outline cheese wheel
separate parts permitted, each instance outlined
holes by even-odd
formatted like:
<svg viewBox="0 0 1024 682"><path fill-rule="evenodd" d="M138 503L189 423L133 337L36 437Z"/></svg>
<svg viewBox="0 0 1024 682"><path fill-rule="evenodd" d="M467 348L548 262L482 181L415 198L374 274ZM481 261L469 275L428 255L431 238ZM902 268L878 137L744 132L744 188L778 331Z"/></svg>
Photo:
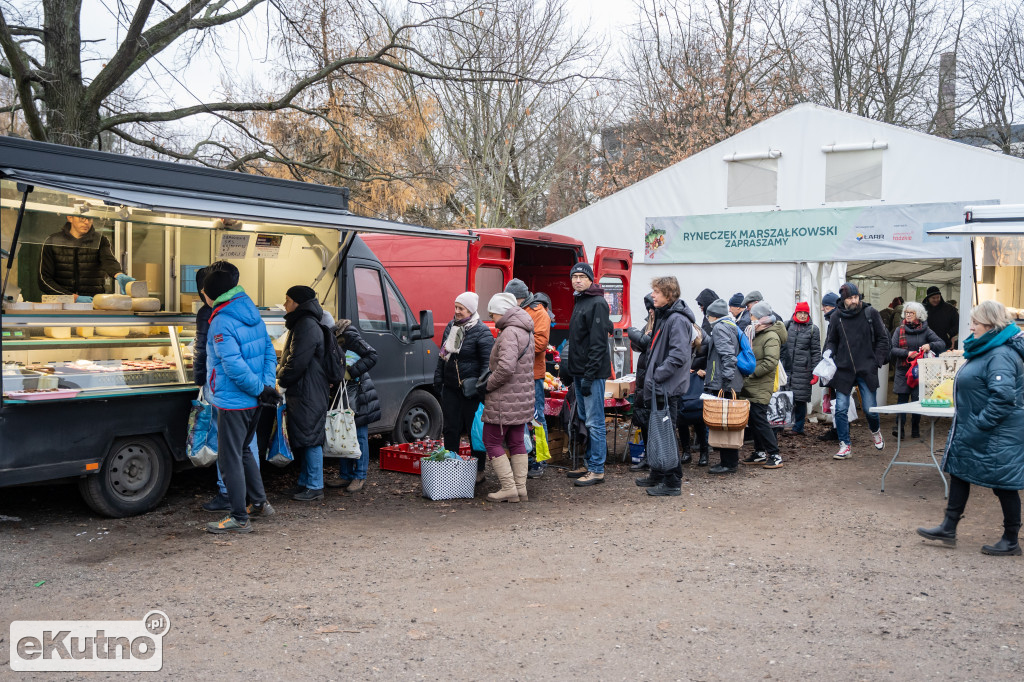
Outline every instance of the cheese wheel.
<svg viewBox="0 0 1024 682"><path fill-rule="evenodd" d="M71 327L44 327L43 330L45 336L57 339L71 339Z"/></svg>
<svg viewBox="0 0 1024 682"><path fill-rule="evenodd" d="M99 326L101 327L96 327L95 332L97 336L112 337L127 337L130 332L130 327L109 327Z"/></svg>
<svg viewBox="0 0 1024 682"><path fill-rule="evenodd" d="M94 327L75 327L75 335L85 338L91 338L94 334Z"/></svg>
<svg viewBox="0 0 1024 682"><path fill-rule="evenodd" d="M161 304L160 300L157 298L133 298L132 301L131 308L133 311L144 312L155 312L160 310Z"/></svg>
<svg viewBox="0 0 1024 682"><path fill-rule="evenodd" d="M130 296L118 294L98 294L94 296L93 303L94 308L98 310L111 310L132 311L132 300Z"/></svg>
<svg viewBox="0 0 1024 682"><path fill-rule="evenodd" d="M133 298L145 298L149 296L148 289L148 283L145 281L136 281L132 282L129 282L126 287L126 294Z"/></svg>

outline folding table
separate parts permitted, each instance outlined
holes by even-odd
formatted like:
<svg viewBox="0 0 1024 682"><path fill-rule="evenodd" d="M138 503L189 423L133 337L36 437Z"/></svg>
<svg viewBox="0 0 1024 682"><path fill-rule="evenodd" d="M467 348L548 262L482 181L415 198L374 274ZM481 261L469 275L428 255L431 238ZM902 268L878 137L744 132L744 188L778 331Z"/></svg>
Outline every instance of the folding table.
<svg viewBox="0 0 1024 682"><path fill-rule="evenodd" d="M919 415L928 417L930 421L930 451L931 463L903 461L898 459L900 453L903 430L899 419L897 419L897 450L881 478L881 491L884 492L885 478L894 465L933 467L938 471L944 485L946 498L948 498L949 488L948 480L942 472L940 462L936 459L934 451L934 438L935 422L937 418L954 418L954 407L924 407L919 401L871 408L873 413L880 414L907 415Z"/></svg>

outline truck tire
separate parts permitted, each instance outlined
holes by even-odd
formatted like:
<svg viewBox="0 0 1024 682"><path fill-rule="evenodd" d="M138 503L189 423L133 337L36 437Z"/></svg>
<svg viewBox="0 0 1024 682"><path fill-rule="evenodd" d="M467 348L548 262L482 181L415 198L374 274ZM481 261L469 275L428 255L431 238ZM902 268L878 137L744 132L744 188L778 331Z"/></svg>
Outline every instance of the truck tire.
<svg viewBox="0 0 1024 682"><path fill-rule="evenodd" d="M442 414L440 404L433 394L420 388L411 392L402 405L392 435L392 440L396 443L402 443L411 442L425 438L436 439L440 437L442 425Z"/></svg>
<svg viewBox="0 0 1024 682"><path fill-rule="evenodd" d="M117 518L142 514L152 509L162 500L169 486L172 467L170 455L159 439L147 436L133 436L115 440L105 458L98 474L87 476L79 480L79 491L88 506L101 515Z"/></svg>

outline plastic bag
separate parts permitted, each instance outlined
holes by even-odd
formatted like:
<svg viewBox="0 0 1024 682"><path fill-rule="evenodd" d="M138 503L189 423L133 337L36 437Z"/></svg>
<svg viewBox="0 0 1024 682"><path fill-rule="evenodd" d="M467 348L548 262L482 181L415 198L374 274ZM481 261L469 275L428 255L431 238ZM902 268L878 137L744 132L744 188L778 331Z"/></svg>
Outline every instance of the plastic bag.
<svg viewBox="0 0 1024 682"><path fill-rule="evenodd" d="M828 383L834 377L836 370L836 365L832 358L832 354L831 350L826 350L818 364L814 367L813 375L818 376L823 383Z"/></svg>
<svg viewBox="0 0 1024 682"><path fill-rule="evenodd" d="M478 452L484 452L486 449L483 442L483 426L482 417L484 409L483 403L481 403L476 412L471 429L471 450Z"/></svg>
<svg viewBox="0 0 1024 682"><path fill-rule="evenodd" d="M217 427L213 406L204 400L202 391L200 391L198 399L191 402L193 406L189 417L187 442L186 446L189 459L194 466L199 467L209 466L217 460Z"/></svg>
<svg viewBox="0 0 1024 682"><path fill-rule="evenodd" d="M538 425L534 427L534 436L536 443L536 462L543 462L551 459L550 451L546 437L545 429L542 426Z"/></svg>
<svg viewBox="0 0 1024 682"><path fill-rule="evenodd" d="M287 440L287 429L285 419L285 403L280 403L276 409L276 420L273 432L271 437L267 455L267 461L281 467L285 466L295 460Z"/></svg>
<svg viewBox="0 0 1024 682"><path fill-rule="evenodd" d="M770 425L774 428L785 428L794 425L794 404L793 393L790 391L777 391L771 397L768 408L767 417Z"/></svg>

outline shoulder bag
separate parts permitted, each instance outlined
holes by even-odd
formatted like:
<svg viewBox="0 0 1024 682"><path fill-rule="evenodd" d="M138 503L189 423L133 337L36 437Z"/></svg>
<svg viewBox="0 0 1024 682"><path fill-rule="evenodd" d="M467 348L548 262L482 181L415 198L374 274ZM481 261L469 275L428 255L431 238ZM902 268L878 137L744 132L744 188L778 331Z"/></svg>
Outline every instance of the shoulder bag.
<svg viewBox="0 0 1024 682"><path fill-rule="evenodd" d="M326 424L326 437L323 453L324 457L359 459L362 454L358 439L353 410L347 404L347 382L343 381L333 404L327 413Z"/></svg>

